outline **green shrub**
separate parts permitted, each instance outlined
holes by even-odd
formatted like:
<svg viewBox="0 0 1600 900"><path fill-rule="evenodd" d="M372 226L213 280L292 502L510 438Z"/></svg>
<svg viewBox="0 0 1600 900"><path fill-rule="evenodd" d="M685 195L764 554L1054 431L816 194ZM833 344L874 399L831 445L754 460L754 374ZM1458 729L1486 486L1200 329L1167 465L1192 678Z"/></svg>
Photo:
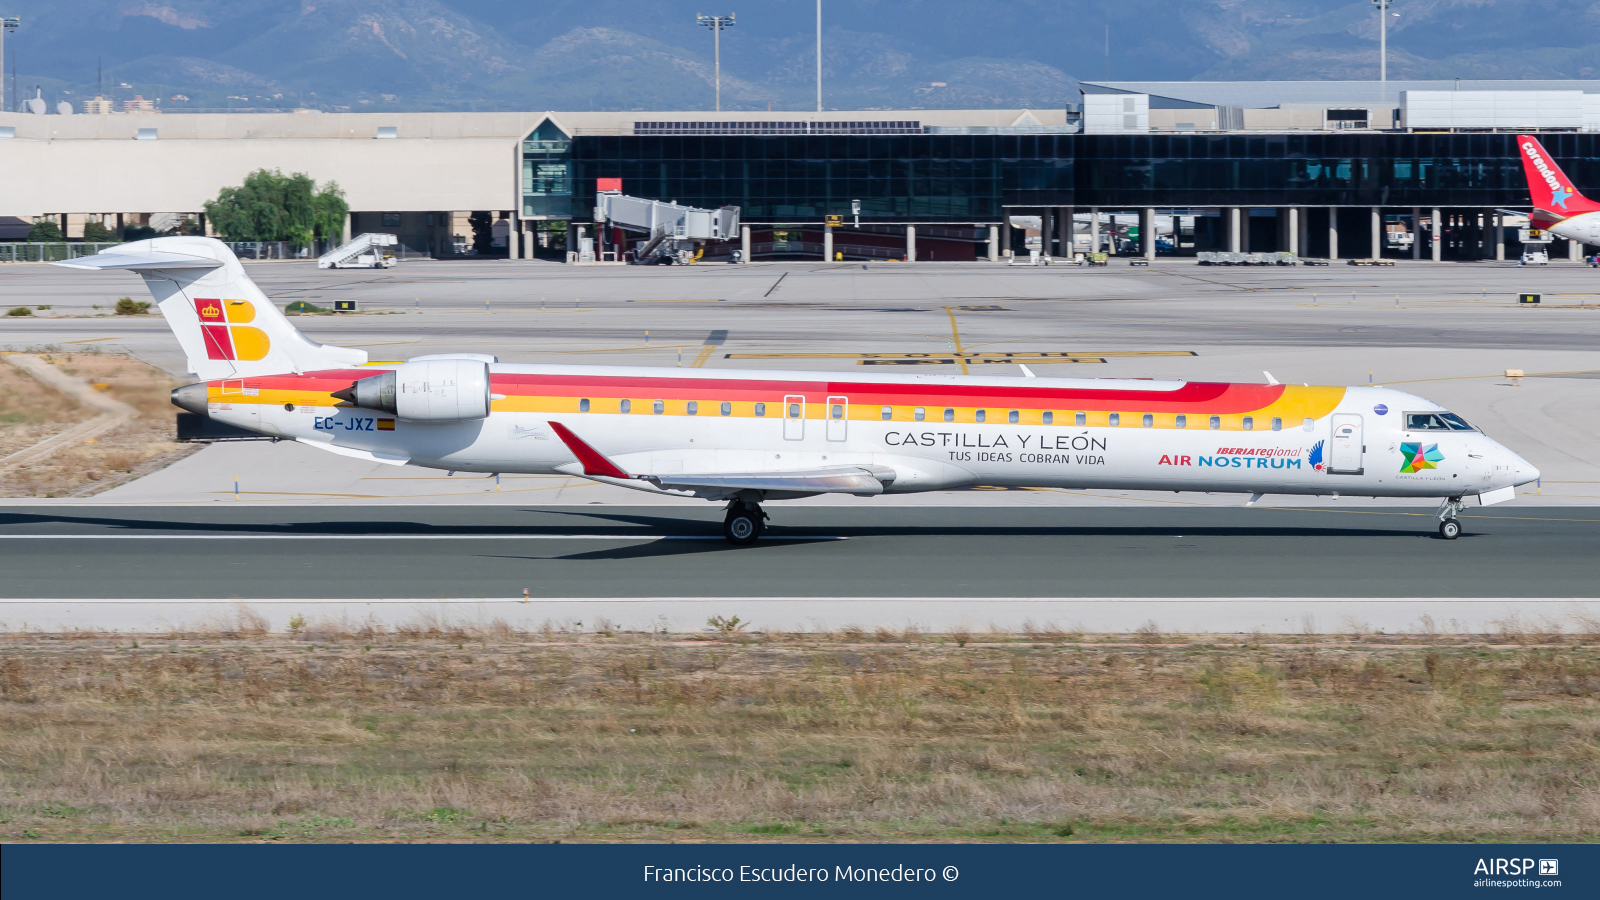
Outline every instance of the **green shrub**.
<svg viewBox="0 0 1600 900"><path fill-rule="evenodd" d="M14 317L32 316L34 311L24 306L20 306L11 309L7 312L7 316Z"/></svg>
<svg viewBox="0 0 1600 900"><path fill-rule="evenodd" d="M56 222L47 219L34 223L25 239L30 242L62 242L64 238L60 228Z"/></svg>
<svg viewBox="0 0 1600 900"><path fill-rule="evenodd" d="M118 299L115 305L115 314L120 315L138 315L147 313L151 305L151 302L136 301L128 297L123 297Z"/></svg>
<svg viewBox="0 0 1600 900"><path fill-rule="evenodd" d="M117 238L115 231L97 222L90 222L85 224L83 231L83 240L88 243L116 242Z"/></svg>
<svg viewBox="0 0 1600 900"><path fill-rule="evenodd" d="M328 309L320 307L302 300L298 300L291 303L286 307L285 312L292 314L305 314L328 313Z"/></svg>

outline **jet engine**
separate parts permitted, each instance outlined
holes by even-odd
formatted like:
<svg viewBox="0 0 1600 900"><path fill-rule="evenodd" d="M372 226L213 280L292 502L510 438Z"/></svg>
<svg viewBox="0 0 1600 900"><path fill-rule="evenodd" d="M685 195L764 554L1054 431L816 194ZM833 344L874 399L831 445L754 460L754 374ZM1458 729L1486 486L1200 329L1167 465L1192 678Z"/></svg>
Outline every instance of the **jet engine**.
<svg viewBox="0 0 1600 900"><path fill-rule="evenodd" d="M481 419L488 415L491 397L488 365L484 361L468 359L429 359L409 361L392 370L356 381L350 387L334 392L333 396L355 407L394 414L405 420L441 422Z"/></svg>

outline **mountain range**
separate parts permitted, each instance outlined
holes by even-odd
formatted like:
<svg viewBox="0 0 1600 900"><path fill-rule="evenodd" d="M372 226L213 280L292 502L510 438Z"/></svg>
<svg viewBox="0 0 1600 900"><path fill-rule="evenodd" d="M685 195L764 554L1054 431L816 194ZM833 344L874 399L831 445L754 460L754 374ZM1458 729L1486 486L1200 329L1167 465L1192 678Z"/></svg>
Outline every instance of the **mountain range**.
<svg viewBox="0 0 1600 900"><path fill-rule="evenodd" d="M22 16L22 27L6 39L7 102L41 91L47 101L143 95L171 108L294 108L419 111L453 109L711 109L714 97L712 35L696 23L696 13L735 14L735 25L722 32L722 102L728 110L804 110L815 108L816 8L814 0L767 0L749 7L738 0L694 0L556 0L526 5L476 0L32 0L22 9L0 0L0 14ZM951 0L823 0L823 100L829 109L1052 108L1076 98L1077 80L1376 79L1379 15L1371 0L1121 0L1013 0L985 10ZM1396 78L1594 78L1600 75L1600 4L1573 0L1397 0L1389 23L1389 76Z"/></svg>

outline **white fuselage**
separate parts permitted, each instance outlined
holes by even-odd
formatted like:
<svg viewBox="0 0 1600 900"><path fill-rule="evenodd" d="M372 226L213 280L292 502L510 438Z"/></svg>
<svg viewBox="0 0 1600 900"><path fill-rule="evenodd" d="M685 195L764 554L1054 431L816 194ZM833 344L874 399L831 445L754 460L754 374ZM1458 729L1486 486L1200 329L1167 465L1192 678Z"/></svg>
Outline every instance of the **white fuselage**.
<svg viewBox="0 0 1600 900"><path fill-rule="evenodd" d="M1551 226L1547 231L1559 237L1591 245L1600 245L1600 212L1590 212L1577 215L1563 220Z"/></svg>
<svg viewBox="0 0 1600 900"><path fill-rule="evenodd" d="M983 485L1084 489L1116 489L1441 498L1481 493L1532 481L1538 474L1532 465L1477 430L1406 430L1403 413L1441 410L1436 404L1413 395L1380 387L1349 387L1328 413L1310 419L1258 417L1247 430L1213 430L1207 415L1188 416L1186 426L1146 427L1140 414L1123 414L1117 426L1076 422L1071 413L1057 413L1051 424L1011 423L1006 409L989 410L988 421L942 421L939 409L929 407L920 421L886 407L880 421L876 406L836 419L823 414L792 421L781 416L785 398L773 396L771 417L720 416L717 403L702 403L696 415L655 414L640 400L625 415L615 411L513 411L500 395L488 417L466 422L375 424L384 414L319 404L231 403L213 393L210 414L219 420L361 458L461 471L581 475L582 467L548 424L556 420L630 474L663 476L796 471L848 465L884 465L896 473L886 492L900 493ZM900 379L895 384L983 383L1025 387L1175 384L1083 379ZM536 373L624 373L632 378L683 378L682 370L493 365L494 376ZM743 381L815 379L821 396L830 382L821 373L717 371L714 383L736 386Z"/></svg>

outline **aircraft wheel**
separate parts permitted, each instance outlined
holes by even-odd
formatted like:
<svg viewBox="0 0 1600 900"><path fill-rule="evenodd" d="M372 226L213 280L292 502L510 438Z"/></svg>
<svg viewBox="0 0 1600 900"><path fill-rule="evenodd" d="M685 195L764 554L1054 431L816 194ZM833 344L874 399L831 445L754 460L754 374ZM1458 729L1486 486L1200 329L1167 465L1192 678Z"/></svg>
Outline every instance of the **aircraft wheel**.
<svg viewBox="0 0 1600 900"><path fill-rule="evenodd" d="M729 512L724 523L724 535L729 542L739 545L753 544L759 537L762 531L762 521L763 517L758 508L745 507Z"/></svg>
<svg viewBox="0 0 1600 900"><path fill-rule="evenodd" d="M1441 537L1446 540L1454 540L1459 537L1461 530L1461 525L1458 519L1452 518L1448 518L1441 521L1439 527L1439 533Z"/></svg>

